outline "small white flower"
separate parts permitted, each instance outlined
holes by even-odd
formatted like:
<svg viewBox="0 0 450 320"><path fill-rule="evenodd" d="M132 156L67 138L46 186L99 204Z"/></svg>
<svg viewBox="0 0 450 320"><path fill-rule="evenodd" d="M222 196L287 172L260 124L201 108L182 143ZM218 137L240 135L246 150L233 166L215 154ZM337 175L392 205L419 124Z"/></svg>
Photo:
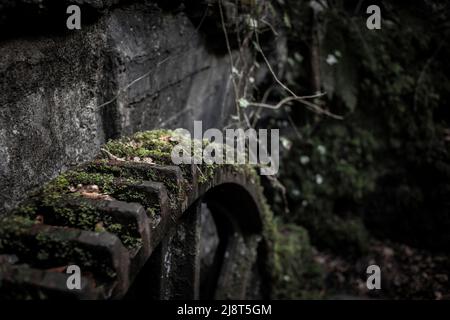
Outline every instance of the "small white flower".
<svg viewBox="0 0 450 320"><path fill-rule="evenodd" d="M316 174L315 178L315 182L319 185L321 185L323 182L323 178L320 174Z"/></svg>
<svg viewBox="0 0 450 320"><path fill-rule="evenodd" d="M255 29L258 28L258 21L255 19L250 17L250 18L247 19L247 22L248 26Z"/></svg>
<svg viewBox="0 0 450 320"><path fill-rule="evenodd" d="M302 206L305 207L307 207L309 203L307 202L309 201L303 200L302 202Z"/></svg>
<svg viewBox="0 0 450 320"><path fill-rule="evenodd" d="M312 8L313 9L315 13L323 12L324 11L326 7L323 2L323 1L318 0L320 1L310 1L309 4L310 8Z"/></svg>
<svg viewBox="0 0 450 320"><path fill-rule="evenodd" d="M294 55L295 60L301 63L303 60L303 56L297 52L295 52Z"/></svg>
<svg viewBox="0 0 450 320"><path fill-rule="evenodd" d="M292 142L288 139L284 137L280 137L282 138L280 139L283 147L287 150L290 150L292 146Z"/></svg>
<svg viewBox="0 0 450 320"><path fill-rule="evenodd" d="M300 159L300 163L303 165L305 165L309 163L310 162L310 158L307 156L301 156Z"/></svg>
<svg viewBox="0 0 450 320"><path fill-rule="evenodd" d="M293 189L292 191L292 195L295 197L299 197L301 194L300 190L296 189Z"/></svg>
<svg viewBox="0 0 450 320"><path fill-rule="evenodd" d="M287 26L290 30L292 27L292 25L289 17L286 13L283 18L286 28Z"/></svg>
<svg viewBox="0 0 450 320"><path fill-rule="evenodd" d="M318 152L322 155L325 155L326 153L326 147L322 145L319 145L317 148Z"/></svg>
<svg viewBox="0 0 450 320"><path fill-rule="evenodd" d="M248 100L244 98L240 98L242 99L239 99L239 104L241 108L247 108L250 104Z"/></svg>
<svg viewBox="0 0 450 320"><path fill-rule="evenodd" d="M331 54L329 54L326 60L327 64L330 64L328 65L332 66L338 63L338 60L335 55Z"/></svg>

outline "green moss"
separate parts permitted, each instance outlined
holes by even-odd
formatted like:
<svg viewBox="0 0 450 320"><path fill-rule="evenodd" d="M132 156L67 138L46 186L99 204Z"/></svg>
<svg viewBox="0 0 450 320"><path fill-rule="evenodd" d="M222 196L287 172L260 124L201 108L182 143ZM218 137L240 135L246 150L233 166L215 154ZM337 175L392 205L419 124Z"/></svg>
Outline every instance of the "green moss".
<svg viewBox="0 0 450 320"><path fill-rule="evenodd" d="M171 164L171 154L173 147L178 143L171 139L173 132L169 130L154 130L152 131L140 132L130 137L123 138L118 140L109 141L104 148L112 154L117 157L131 160L136 157L141 158L151 158L155 163L162 164Z"/></svg>
<svg viewBox="0 0 450 320"><path fill-rule="evenodd" d="M180 200L184 199L186 191L188 187L187 183L179 183L174 174L170 172L166 173L155 166L147 166L143 167L138 164L131 164L127 166L115 165L106 163L103 161L98 161L86 166L86 170L90 172L100 172L104 174L112 174L117 177L129 179L139 179L148 181L161 182L165 185L169 192L169 196L170 204L173 209L178 209ZM138 199L142 199L142 196L132 191L127 195ZM154 202L148 203L148 207L154 207L157 209ZM123 197L127 197L126 193Z"/></svg>
<svg viewBox="0 0 450 320"><path fill-rule="evenodd" d="M24 232L30 228L35 224L34 221L26 217L19 216L13 215L8 215L0 219L0 250L3 249L4 244L8 241L8 237L14 237Z"/></svg>
<svg viewBox="0 0 450 320"><path fill-rule="evenodd" d="M99 274L100 279L106 277L111 278L115 278L115 272L108 266L112 264L108 259L107 253L102 259L103 252L96 252L95 257L80 244L69 240L78 237L79 231L75 230L67 230L57 233L53 232L41 231L36 234L28 231L35 225L34 221L28 218L19 216L6 216L0 220L0 253L13 253L17 255L21 263L26 263L33 267L42 268L49 268L64 265L70 262L74 262L78 263L88 270L96 270Z"/></svg>
<svg viewBox="0 0 450 320"><path fill-rule="evenodd" d="M146 209L147 215L151 218L155 218L158 212L155 208L148 208Z"/></svg>
<svg viewBox="0 0 450 320"><path fill-rule="evenodd" d="M20 216L29 217L35 217L38 209L37 205L34 202L30 201L25 202L27 203L20 205L15 211L14 209L14 214L16 214Z"/></svg>
<svg viewBox="0 0 450 320"><path fill-rule="evenodd" d="M120 234L121 236L120 238L125 247L132 249L135 248L139 248L142 244L142 239L136 237L130 234L129 230L133 227L122 224L116 223L110 223L112 224L105 225L105 230L114 234Z"/></svg>
<svg viewBox="0 0 450 320"><path fill-rule="evenodd" d="M317 265L313 259L311 248L307 231L303 228L292 224L282 224L277 221L277 231L276 244L274 253L275 257L274 262L274 280L272 292L274 299L315 299L322 298L322 291L324 283L324 274L322 269Z"/></svg>
<svg viewBox="0 0 450 320"><path fill-rule="evenodd" d="M42 215L46 224L64 226L97 232L110 232L117 235L125 246L131 249L141 246L141 240L136 226L118 221L106 214L81 195L80 191L86 186L97 185L100 193L112 196L118 200L129 202L138 202L145 206L150 217L154 217L158 214L159 206L158 199L150 199L149 195L140 189L139 184L146 180L162 182L169 189L170 205L173 209L179 210L180 201L185 199L188 186L179 183L173 172L161 170L158 166L141 165L132 161L128 163L115 162L110 159L99 159L78 169L64 173L45 186L41 192L26 204L22 205L17 212L32 225L33 221L38 215ZM164 158L170 155L173 144L167 137L170 132L165 131L139 133L130 138L109 142L106 148L114 156L122 158L138 157L142 158L149 157L157 159L159 164L164 164ZM94 258L90 256L83 256L83 251L78 248L65 247L64 239L49 239L47 234L43 234L36 237L39 247L35 254L38 260L44 264L55 258L55 251L61 251L63 256L73 255L88 264ZM211 165L203 164L198 167L200 172L199 183L204 184L213 180L217 170L221 170L226 166L233 172L239 175L250 184L255 185L257 189L262 195L262 189L258 189L260 182L255 166L245 165ZM277 245L277 229L270 209L263 197L258 201L263 209L262 215L263 223L263 233L269 252L269 260L268 265L273 266L277 259L273 253ZM181 166L185 177L191 174L191 165Z"/></svg>
<svg viewBox="0 0 450 320"><path fill-rule="evenodd" d="M85 186L90 185L97 185L102 193L107 194L111 194L115 192L119 186L117 184L114 180L114 176L111 174L103 174L89 173L79 170L81 171L73 171L63 174L69 182L70 182L71 186L75 187L80 184Z"/></svg>
<svg viewBox="0 0 450 320"><path fill-rule="evenodd" d="M139 188L139 183L146 180L160 182L166 186L169 192L170 208L178 210L190 187L188 183L179 183L178 177L172 171L165 171L161 167L142 164L132 160L136 157L143 158L150 157L160 164L164 164L169 160L171 151L177 142L173 139L173 132L166 130L157 130L138 133L130 137L109 142L105 147L108 153L120 158L131 159L129 163L115 162L110 159L99 159L78 169L69 171L59 176L44 186L42 191L30 201L19 208L15 213L34 219L39 215L43 216L44 223L101 232L108 231L117 235L127 247L134 247L139 246L139 236L134 226L123 226L94 206L88 201L83 201L84 197L81 193L88 186L97 185L100 194L109 195L120 201L141 203L145 208L150 217L154 217L159 211L159 199L152 199L146 192ZM213 179L216 172L222 165L211 165L203 164L198 166L200 172L199 183L204 184ZM235 165L230 167L239 174L248 175L256 183L257 176L253 167L245 165ZM185 177L191 175L191 165L180 166ZM204 147L210 142L203 141Z"/></svg>
<svg viewBox="0 0 450 320"><path fill-rule="evenodd" d="M198 183L203 184L212 181L214 177L216 171L220 166L221 165L213 164L203 164L199 166L200 171Z"/></svg>
<svg viewBox="0 0 450 320"><path fill-rule="evenodd" d="M40 267L50 267L70 262L75 262L82 266L87 270L91 270L95 271L100 279L112 279L116 277L115 271L109 266L113 265L108 253L100 250L95 250L95 252L86 248L81 244L67 240L77 235L77 231L66 231L62 236L60 232L57 236L53 233L41 232L36 235L34 246L36 251L35 252L38 262L34 263Z"/></svg>
<svg viewBox="0 0 450 320"><path fill-rule="evenodd" d="M39 215L43 217L45 224L68 227L90 231L98 231L97 224L101 222L106 230L116 234L126 247L130 248L137 248L140 244L140 235L135 224L122 225L122 228L110 228L111 224L116 226L117 222L112 216L102 213L102 211L88 202L80 195L76 193L63 195L63 194L52 193L49 197L47 192L42 198L37 197L33 200L34 206L27 205L19 208L15 213L19 217L33 221Z"/></svg>
<svg viewBox="0 0 450 320"><path fill-rule="evenodd" d="M320 64L322 87L329 94L321 100L334 112L345 116L344 121L336 121L295 109L290 115L302 140L287 136L293 141L292 150L286 154L281 166L281 181L288 191L288 199L292 212L288 220L308 227L314 242L325 244L321 237L313 235L348 234L350 227L360 236L344 237L346 243L354 243L357 249L364 227L358 220L363 219L368 229L378 237L387 237L413 245L445 250L450 243L450 237L447 231L450 227L448 193L450 177L450 154L444 131L450 124L447 102L450 96L448 57L450 50L449 44L442 40L450 35L449 28L444 27L449 19L448 10L431 2L417 1L411 6L395 3L383 6L384 15L391 17L380 32L365 32L365 16L353 14L353 4L342 1L318 14L321 22ZM287 60L290 65L283 80L294 91L303 91L311 86L310 59L296 59L296 55L306 57L310 55L307 49L312 25L307 2L287 0L284 13L293 24L286 30L289 40L289 51L295 54ZM282 211L284 205L282 196L276 196L276 211ZM330 66L326 63L328 55L333 55L338 62ZM321 146L326 149L326 154L319 154L316 149ZM313 224L309 221L317 216L323 221ZM316 183L319 174L323 183ZM399 29L400 24L408 27Z"/></svg>
<svg viewBox="0 0 450 320"><path fill-rule="evenodd" d="M56 203L52 206L47 208L45 220L52 224L67 226L75 228L79 228L83 230L94 231L98 229L97 225L101 222L105 230L117 235L124 245L130 249L139 247L140 243L140 235L135 224L129 224L119 223L113 218L115 217L103 213L95 207L87 203L81 201L78 203L70 206L66 203Z"/></svg>
<svg viewBox="0 0 450 320"><path fill-rule="evenodd" d="M84 186L93 185L98 185L100 193L112 196L114 198L120 201L129 202L138 202L146 208L152 208L155 210L159 210L159 203L157 199L153 199L144 191L138 189L135 186L139 185L142 181L128 177L126 178L118 179L112 174L89 173L82 171L72 171L64 174L64 175L72 187L74 187L80 184Z"/></svg>
<svg viewBox="0 0 450 320"><path fill-rule="evenodd" d="M56 201L61 198L61 196L69 191L70 182L67 179L64 175L60 175L49 183L45 185L42 192L43 200L44 203L50 203L54 201Z"/></svg>

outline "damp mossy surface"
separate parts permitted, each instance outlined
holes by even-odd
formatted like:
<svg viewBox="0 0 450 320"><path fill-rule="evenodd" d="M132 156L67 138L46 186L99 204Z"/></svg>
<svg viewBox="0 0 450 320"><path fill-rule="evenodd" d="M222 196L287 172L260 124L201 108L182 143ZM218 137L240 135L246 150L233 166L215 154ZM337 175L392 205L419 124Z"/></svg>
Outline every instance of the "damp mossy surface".
<svg viewBox="0 0 450 320"><path fill-rule="evenodd" d="M155 130L151 131L147 131L137 133L132 136L110 141L103 148L116 157L125 159L126 160L132 160L136 157L142 159L148 159L155 163L168 165L172 163L171 158L171 153L173 148L177 143L176 139L173 139L174 135L174 132L170 130Z"/></svg>
<svg viewBox="0 0 450 320"><path fill-rule="evenodd" d="M108 195L117 200L127 202L136 202L144 206L145 209L149 210L158 211L159 209L159 204L158 199L156 199L140 188L139 185L143 182L141 179L129 177L116 178L113 174L105 173L86 172L82 170L76 170L65 173L56 179L65 181L64 184L52 182L46 190L52 190L51 193L69 193L71 188L76 190L77 186L84 187L88 187L93 185L97 186L100 194L104 195ZM80 193L75 191L74 194L78 195Z"/></svg>
<svg viewBox="0 0 450 320"><path fill-rule="evenodd" d="M141 243L140 236L134 223L125 224L116 220L114 217L105 213L91 201L83 196L80 192L74 191L70 191L78 185L87 185L98 184L102 191L106 193L112 193L123 194L126 184L122 185L115 184L113 175L92 174L84 172L74 171L70 171L59 176L43 187L42 191L38 193L15 210L14 214L34 219L42 219L45 224L77 228L84 230L98 232L107 231L117 235L125 246L131 249L138 248ZM103 228L98 228L99 223ZM131 179L126 182L132 183Z"/></svg>
<svg viewBox="0 0 450 320"><path fill-rule="evenodd" d="M58 267L75 263L81 265L88 270L96 270L100 279L113 279L116 275L115 271L111 268L112 262L108 253L98 248L93 249L88 247L81 243L74 241L81 233L77 230L59 230L59 232L50 232L45 228L40 229L36 222L31 219L26 217L10 215L0 219L0 253L5 254L13 254L18 257L20 263L24 263L36 268L51 268Z"/></svg>
<svg viewBox="0 0 450 320"><path fill-rule="evenodd" d="M173 132L168 130L159 130L137 133L131 137L109 142L104 148L108 152L96 160L81 167L62 174L41 188L43 189L20 206L15 213L28 221L92 231L100 233L107 231L117 235L126 247L132 249L139 247L141 243L136 225L118 221L101 210L96 203L109 200L97 199L86 199L83 192L94 186L96 191L93 195L110 196L115 200L140 203L145 207L148 215L153 218L159 211L158 199L152 199L138 186L144 181L162 182L167 188L169 192L170 205L174 209L178 209L186 195L186 185L180 183L175 171L160 166L171 163L170 155L176 141L172 140ZM259 184L259 179L254 166L246 165L208 164L203 163L197 166L198 178L198 184L204 184L214 181L215 173L226 165L236 174L246 176L251 184ZM263 216L266 237L273 243L274 235L274 227L271 222L272 216L270 210L266 204ZM192 165L187 165L182 168L184 177L187 172L192 173ZM152 159L145 164L140 160ZM45 253L39 253L40 257L45 257ZM203 141L203 146L207 145L208 141ZM111 155L116 158L111 160Z"/></svg>

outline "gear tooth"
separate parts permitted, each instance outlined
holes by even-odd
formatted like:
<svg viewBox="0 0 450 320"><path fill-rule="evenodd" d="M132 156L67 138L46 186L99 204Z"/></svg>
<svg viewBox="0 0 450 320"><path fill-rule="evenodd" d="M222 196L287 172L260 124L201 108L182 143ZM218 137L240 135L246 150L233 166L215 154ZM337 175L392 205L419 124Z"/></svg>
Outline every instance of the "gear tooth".
<svg viewBox="0 0 450 320"><path fill-rule="evenodd" d="M14 219L3 219L1 232L0 236L2 240L0 252L8 254L12 253L18 256L18 264L25 264L37 269L46 270L73 265L79 266L82 271L90 273L95 277L96 283L104 285L107 289L122 292L128 287L130 256L128 251L116 236L107 232L99 233L75 229L37 224L30 224L28 220ZM10 227L10 223L19 223L14 227ZM33 282L39 279L32 278Z"/></svg>
<svg viewBox="0 0 450 320"><path fill-rule="evenodd" d="M2 285L0 288L0 300L19 300L60 298L63 297L68 299L89 300L101 298L103 294L99 288L96 288L96 284L94 279L87 277L81 276L81 288L77 290L72 290L68 289L67 284L68 275L65 273L46 271L31 268L25 265L16 265L4 264L0 266L0 277L2 280Z"/></svg>
<svg viewBox="0 0 450 320"><path fill-rule="evenodd" d="M134 248L130 248L132 252L132 256L139 255L144 256L146 259L150 254L150 221L143 206L137 203L118 201L114 200L108 201L88 200L91 206L101 213L110 217L125 230L127 230L129 234L139 240L140 243ZM114 232L106 227L107 231L114 233ZM116 234L120 239L121 235Z"/></svg>
<svg viewBox="0 0 450 320"><path fill-rule="evenodd" d="M142 182L131 186L131 189L139 191L147 195L147 204L146 208L148 217L150 215L151 231L151 238L152 250L159 243L164 235L165 230L170 226L170 220L172 213L170 209L170 203L167 189L163 183L150 181L144 181Z"/></svg>
<svg viewBox="0 0 450 320"><path fill-rule="evenodd" d="M67 194L60 196L53 201L45 201L44 203L36 201L36 210L29 217L33 219L42 219L45 224L56 226L67 227L91 231L103 232L107 231L116 235L120 238L124 245L132 251L142 248L145 254L148 254L150 246L150 222L145 210L139 203L130 203L114 200L92 199L83 197L78 195Z"/></svg>
<svg viewBox="0 0 450 320"><path fill-rule="evenodd" d="M0 275L10 292L6 294L4 288L0 285L0 298L22 294L21 288L26 288L33 298L57 298L98 299L121 298L126 294L138 274L145 269L148 261L161 265L160 249L164 243L183 222L184 217L189 216L190 208L203 199L211 200L211 189L219 201L229 185L237 185L246 190L256 203L255 216L241 215L237 219L247 225L255 225L248 232L263 237L266 242L272 242L269 229L271 214L265 203L259 179L250 166L182 165L163 165L118 159L110 160L98 159L61 175L32 196L10 215L0 219ZM67 277L64 273L52 271L72 264L79 265L85 284L79 293L69 292L64 281ZM235 210L240 204L232 201L220 204ZM256 252L256 244L249 247L252 254Z"/></svg>
<svg viewBox="0 0 450 320"><path fill-rule="evenodd" d="M124 178L130 178L140 180L145 180L157 182L163 182L166 186L170 193L178 194L180 190L183 191L187 183L183 176L183 172L181 168L177 166L151 165L151 164L133 162L129 161L113 161L97 160L85 166L84 169L88 172L94 173L111 174L117 177Z"/></svg>

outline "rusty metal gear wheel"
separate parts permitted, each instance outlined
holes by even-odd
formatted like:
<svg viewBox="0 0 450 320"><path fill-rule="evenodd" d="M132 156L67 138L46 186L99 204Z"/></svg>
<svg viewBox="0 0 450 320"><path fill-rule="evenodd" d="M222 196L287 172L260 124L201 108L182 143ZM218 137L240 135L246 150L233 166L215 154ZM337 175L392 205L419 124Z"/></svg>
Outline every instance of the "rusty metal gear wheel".
<svg viewBox="0 0 450 320"><path fill-rule="evenodd" d="M63 174L36 192L16 210L0 221L0 298L5 299L37 299L60 298L95 299L147 298L164 299L223 299L264 298L268 296L269 268L271 245L271 213L266 204L256 170L248 166L224 165L170 165L168 159L171 147L170 131L138 133L132 137L109 143L98 159ZM69 290L66 283L69 275L65 271L68 265L78 265L82 271L81 290Z"/></svg>

